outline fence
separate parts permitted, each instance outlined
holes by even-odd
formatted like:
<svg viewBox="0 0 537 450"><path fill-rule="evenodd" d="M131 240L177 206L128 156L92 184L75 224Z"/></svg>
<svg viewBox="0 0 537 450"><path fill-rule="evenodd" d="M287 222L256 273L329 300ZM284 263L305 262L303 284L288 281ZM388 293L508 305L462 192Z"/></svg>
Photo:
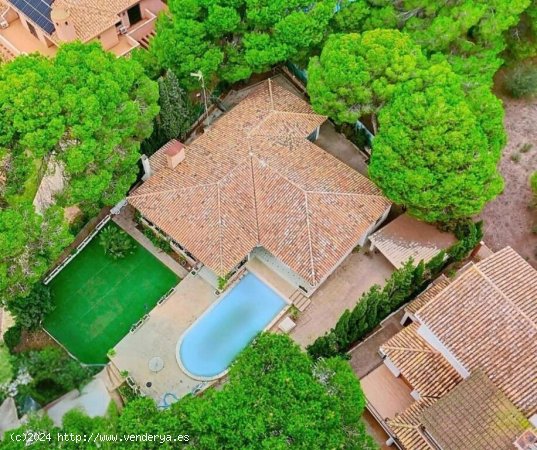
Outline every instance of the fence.
<svg viewBox="0 0 537 450"><path fill-rule="evenodd" d="M95 236L108 222L111 218L111 214L109 212L97 225L93 231L76 247L74 251L48 274L43 281L43 284L47 285L70 261L76 257Z"/></svg>
<svg viewBox="0 0 537 450"><path fill-rule="evenodd" d="M284 73L286 68L289 74L297 79L304 85L302 89L306 90L308 78L307 69L302 69L293 63L289 61L284 65ZM358 119L355 124L355 128L357 131L360 130L364 132L367 140L367 143L370 147L374 136L364 124Z"/></svg>

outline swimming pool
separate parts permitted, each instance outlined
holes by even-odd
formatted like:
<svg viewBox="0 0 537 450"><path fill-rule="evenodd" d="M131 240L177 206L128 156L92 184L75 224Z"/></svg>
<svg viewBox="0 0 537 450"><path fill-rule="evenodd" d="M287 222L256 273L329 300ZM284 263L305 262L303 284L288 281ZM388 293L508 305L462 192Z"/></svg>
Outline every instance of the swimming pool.
<svg viewBox="0 0 537 450"><path fill-rule="evenodd" d="M186 373L194 378L204 380L217 378L223 374L236 357L251 341L258 333L265 329L276 316L286 305L284 299L257 277L249 272L228 292L196 321L183 335L178 342L177 357L179 363Z"/></svg>

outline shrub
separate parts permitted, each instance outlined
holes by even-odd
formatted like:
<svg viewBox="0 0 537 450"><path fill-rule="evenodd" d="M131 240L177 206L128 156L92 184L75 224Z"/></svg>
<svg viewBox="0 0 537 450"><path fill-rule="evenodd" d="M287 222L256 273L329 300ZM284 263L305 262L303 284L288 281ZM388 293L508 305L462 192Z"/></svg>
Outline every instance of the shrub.
<svg viewBox="0 0 537 450"><path fill-rule="evenodd" d="M21 339L22 329L20 325L16 324L8 329L4 334L3 338L6 345L11 352L13 352L14 348L20 343Z"/></svg>
<svg viewBox="0 0 537 450"><path fill-rule="evenodd" d="M530 98L537 95L537 68L535 65L527 63L528 64L522 64L517 66L506 74L506 77L504 82L504 86L509 95L515 98Z"/></svg>
<svg viewBox="0 0 537 450"><path fill-rule="evenodd" d="M104 249L105 253L114 259L120 259L134 253L135 245L131 238L125 232L114 226L108 226L102 230L99 237L99 243Z"/></svg>
<svg viewBox="0 0 537 450"><path fill-rule="evenodd" d="M218 289L219 291L223 291L227 285L228 279L227 277L218 277Z"/></svg>
<svg viewBox="0 0 537 450"><path fill-rule="evenodd" d="M513 162L518 163L520 161L521 157L519 153L513 153L510 157L510 158Z"/></svg>
<svg viewBox="0 0 537 450"><path fill-rule="evenodd" d="M0 342L0 384L8 382L12 379L13 374L13 370L9 353L8 349L5 345Z"/></svg>
<svg viewBox="0 0 537 450"><path fill-rule="evenodd" d="M533 144L531 143L523 143L519 148L520 153L526 153L530 151L533 147Z"/></svg>
<svg viewBox="0 0 537 450"><path fill-rule="evenodd" d="M50 288L40 283L33 286L28 296L24 297L18 297L8 301L7 306L8 310L14 315L17 324L24 329L33 330L37 329L41 324L43 320L49 313L53 311L55 307Z"/></svg>
<svg viewBox="0 0 537 450"><path fill-rule="evenodd" d="M145 227L143 233L153 244L156 247L167 253L171 252L172 250L170 243L165 239L157 235L151 228Z"/></svg>
<svg viewBox="0 0 537 450"><path fill-rule="evenodd" d="M35 399L40 405L45 405L58 397L71 390L77 388L90 379L93 374L91 369L83 366L77 361L73 360L61 349L52 347L48 347L38 351L31 351L18 354L14 361L14 365L17 373L21 369L25 369L30 375L32 379L27 385L19 386L19 394L21 399L28 395Z"/></svg>

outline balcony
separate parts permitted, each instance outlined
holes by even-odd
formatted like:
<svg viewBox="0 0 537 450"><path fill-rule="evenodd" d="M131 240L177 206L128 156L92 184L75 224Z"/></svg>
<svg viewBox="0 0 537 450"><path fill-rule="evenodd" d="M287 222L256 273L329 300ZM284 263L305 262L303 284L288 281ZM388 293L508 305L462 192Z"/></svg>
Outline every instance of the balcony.
<svg viewBox="0 0 537 450"><path fill-rule="evenodd" d="M138 42L127 34L127 35L118 35L119 42L114 46L108 49L108 51L112 52L118 57L124 56L131 52L135 48L139 47L140 45Z"/></svg>
<svg viewBox="0 0 537 450"><path fill-rule="evenodd" d="M414 399L411 395L412 389L399 377L394 376L385 364L381 364L377 368L361 379L362 388L370 406L375 410L382 419L393 418L414 403Z"/></svg>

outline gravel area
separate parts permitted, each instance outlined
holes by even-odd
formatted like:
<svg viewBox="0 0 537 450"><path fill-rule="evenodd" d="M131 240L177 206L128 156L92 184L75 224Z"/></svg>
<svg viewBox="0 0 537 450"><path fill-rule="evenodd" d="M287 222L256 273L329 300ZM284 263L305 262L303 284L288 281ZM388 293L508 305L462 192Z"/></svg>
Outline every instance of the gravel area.
<svg viewBox="0 0 537 450"><path fill-rule="evenodd" d="M537 100L529 101L514 100L503 98L506 112L505 119L505 125L508 135L508 143L504 151L500 165L500 169L505 181L504 192L486 206L480 217L485 221L485 243L495 251L509 245L537 268L537 234L532 232L532 227L537 226L537 208L531 208L532 196L529 184L529 177L532 172L537 170Z"/></svg>

